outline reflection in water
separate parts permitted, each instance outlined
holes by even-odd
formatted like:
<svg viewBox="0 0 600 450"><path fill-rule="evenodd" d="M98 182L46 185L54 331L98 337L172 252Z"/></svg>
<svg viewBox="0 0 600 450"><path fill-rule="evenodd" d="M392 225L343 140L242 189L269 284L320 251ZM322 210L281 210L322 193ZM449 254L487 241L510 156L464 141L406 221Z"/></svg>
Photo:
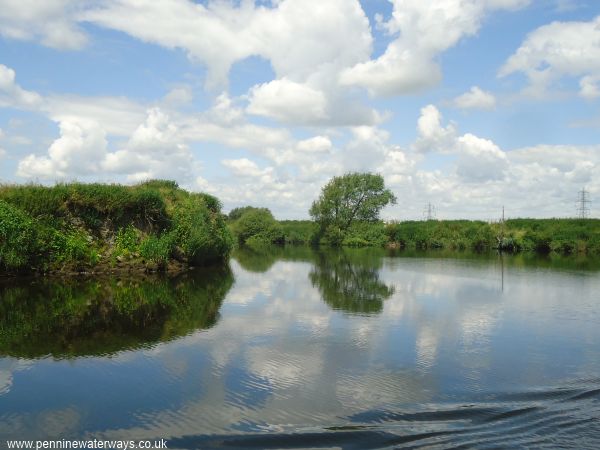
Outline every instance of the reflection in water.
<svg viewBox="0 0 600 450"><path fill-rule="evenodd" d="M324 301L334 309L354 313L377 313L381 312L384 300L388 299L394 292L393 286L389 287L379 279L379 270L382 265L382 259L377 255L373 255L369 249L353 250L340 249L316 254L313 270L309 274L312 285L319 289Z"/></svg>
<svg viewBox="0 0 600 450"><path fill-rule="evenodd" d="M243 269L250 272L261 273L265 273L278 261L291 261L302 262L313 261L318 253L313 248L306 246L287 246L285 247L273 245L260 246L250 247L246 246L236 249L233 256Z"/></svg>
<svg viewBox="0 0 600 450"><path fill-rule="evenodd" d="M535 448L600 448L600 278L597 271L582 270L580 262L541 262L541 266L508 256L501 262L496 255L392 257L384 252L364 250L322 253L309 249L276 249L262 265L259 253L238 252L231 263L235 284L230 274L219 276L158 281L128 305L159 304L161 288L174 293L167 319L156 307L128 316L128 307L113 308L115 280L99 290L113 292L110 297L96 295L92 285L72 288L73 306L45 308L45 303L55 304L62 292L39 294L40 286L22 287L20 308L16 299L1 308L0 325L10 340L1 344L4 357L0 358L0 439L88 438L109 439L169 439L169 448ZM154 329L152 336L126 344L70 353L65 349L91 342L96 335L106 342L112 330L116 337L129 334L127 325L83 328L84 317L92 322L106 310L110 317L130 317L133 330ZM10 338L19 328L5 316L13 310L37 319L23 328L36 344L22 351L26 337ZM65 338L42 317L44 309L73 332ZM45 353L72 357L68 359L32 358ZM212 313L199 320L202 309L220 314L217 324ZM104 298L85 306L85 298ZM346 312L374 312L378 314L350 314Z"/></svg>
<svg viewBox="0 0 600 450"><path fill-rule="evenodd" d="M216 323L222 302L233 283L233 276L228 266L171 278L163 277L120 279L82 279L56 280L34 279L28 284L13 281L0 284L0 354L30 358L48 355L55 357L73 357L85 355L101 355L169 340L186 334L197 329L211 328Z"/></svg>

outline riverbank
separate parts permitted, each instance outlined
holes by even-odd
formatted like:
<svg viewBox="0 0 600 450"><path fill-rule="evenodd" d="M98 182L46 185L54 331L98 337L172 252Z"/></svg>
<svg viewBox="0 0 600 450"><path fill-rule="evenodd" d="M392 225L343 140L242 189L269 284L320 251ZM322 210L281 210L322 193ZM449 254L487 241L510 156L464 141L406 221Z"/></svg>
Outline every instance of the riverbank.
<svg viewBox="0 0 600 450"><path fill-rule="evenodd" d="M579 254L600 255L600 219L512 219L504 222L492 223L480 221L457 220L421 221L355 223L349 228L342 242L343 247L385 247L395 249L422 250L482 251L499 250L511 253L527 252L542 254ZM330 245L325 239L319 238L317 225L310 221L286 221L278 221L280 240L288 244L315 245Z"/></svg>
<svg viewBox="0 0 600 450"><path fill-rule="evenodd" d="M154 180L132 186L76 183L60 184L50 187L38 185L0 185L0 274L39 273L106 273L140 271L183 271L189 267L218 263L226 260L234 244L222 214L219 200L207 194L187 192L171 181Z"/></svg>

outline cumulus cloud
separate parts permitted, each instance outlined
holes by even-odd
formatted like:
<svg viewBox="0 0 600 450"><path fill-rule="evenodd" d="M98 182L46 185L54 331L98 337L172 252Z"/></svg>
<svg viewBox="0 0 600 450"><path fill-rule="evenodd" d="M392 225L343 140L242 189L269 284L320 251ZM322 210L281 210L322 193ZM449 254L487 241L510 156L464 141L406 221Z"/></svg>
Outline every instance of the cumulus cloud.
<svg viewBox="0 0 600 450"><path fill-rule="evenodd" d="M492 11L501 9L512 10L527 6L529 0L449 0L433 4L419 0L391 0L393 7L392 17L386 22L379 23L390 35L399 35L388 46L385 52L378 58L359 63L341 72L340 81L344 85L365 87L373 96L388 96L412 93L436 85L442 78L441 70L436 59L437 55L452 47L464 37L471 36L478 31L485 16Z"/></svg>
<svg viewBox="0 0 600 450"><path fill-rule="evenodd" d="M18 166L17 175L28 178L57 179L81 175L87 175L98 172L102 160L105 156L107 146L106 133L98 123L82 119L70 119L60 122L60 138L54 141L48 150L48 156L29 155L19 162Z"/></svg>
<svg viewBox="0 0 600 450"><path fill-rule="evenodd" d="M327 118L326 112L327 100L323 92L301 83L296 83L284 78L252 87L250 94L250 101L247 111L251 114L266 116L283 122L300 123L309 123L314 120L322 120Z"/></svg>
<svg viewBox="0 0 600 450"><path fill-rule="evenodd" d="M4 65L0 64L0 107L12 107L26 109L30 109L39 106L42 100L41 96L34 92L23 89L16 82L16 75L14 70Z"/></svg>
<svg viewBox="0 0 600 450"><path fill-rule="evenodd" d="M499 76L504 77L519 72L524 74L528 78L529 84L527 91L531 95L544 96L552 85L564 77L579 79L580 85L580 95L587 98L592 98L597 95L598 87L597 83L600 76L600 16L588 22L556 22L540 27L529 34L515 53L511 55L499 71Z"/></svg>
<svg viewBox="0 0 600 450"><path fill-rule="evenodd" d="M222 163L224 166L231 170L234 175L242 177L258 177L267 176L272 172L272 168L268 168L261 170L255 162L250 160L246 158L236 159L235 160L229 159L223 160Z"/></svg>
<svg viewBox="0 0 600 450"><path fill-rule="evenodd" d="M191 179L193 172L199 165L179 134L178 129L160 109L154 108L148 111L146 120L137 127L123 148L113 152L108 151L107 133L100 123L85 119L69 117L60 122L60 137L51 144L46 155L42 156L31 154L22 159L18 165L17 175L26 178L37 178L47 180L93 176L95 178L108 174L125 176L127 181L139 181L151 178L174 178L181 181Z"/></svg>
<svg viewBox="0 0 600 450"><path fill-rule="evenodd" d="M32 41L38 41L44 45L53 48L71 50L83 48L87 41L86 35L77 24L77 14L83 3L76 0L47 0L39 1L3 0L0 10L0 35L13 39Z"/></svg>
<svg viewBox="0 0 600 450"><path fill-rule="evenodd" d="M174 0L170 2L142 2L130 0L114 0L85 13L85 19L99 25L123 31L142 40L167 47L184 49L191 58L204 62L209 69L208 84L214 86L223 85L232 64L253 55L259 55L270 61L278 78L287 77L293 81L306 80L321 66L346 65L356 62L357 58L368 56L372 40L367 20L357 0L283 0L270 8L243 1L237 6L232 2L211 1L204 5L185 0Z"/></svg>
<svg viewBox="0 0 600 450"><path fill-rule="evenodd" d="M318 153L319 154L330 152L333 146L331 140L326 136L315 136L315 137L303 140L298 142L297 147L298 151L310 153L314 154Z"/></svg>
<svg viewBox="0 0 600 450"><path fill-rule="evenodd" d="M580 94L584 99L592 100L600 97L600 75L598 76L584 76L580 81Z"/></svg>
<svg viewBox="0 0 600 450"><path fill-rule="evenodd" d="M467 92L455 98L452 103L456 107L462 109L477 109L490 110L495 108L496 104L496 97L491 93L483 90L477 86L474 86Z"/></svg>
<svg viewBox="0 0 600 450"><path fill-rule="evenodd" d="M204 5L185 0L175 0L171 2L141 2L130 0L114 0L85 12L84 19L99 25L123 31L139 39L169 48L184 49L192 60L202 62L207 68L206 86L210 89L223 89L226 85L230 68L235 63L251 56L259 56L269 62L275 73L275 79L250 88L247 112L290 124L301 125L349 125L374 124L379 118L376 112L353 97L353 93L340 86L338 80L341 71L369 58L373 39L370 32L368 19L357 0L284 0L267 7L251 1L241 2L209 1Z"/></svg>
<svg viewBox="0 0 600 450"><path fill-rule="evenodd" d="M421 109L421 113L417 123L418 137L413 147L418 151L426 153L429 152L446 153L452 151L455 143L456 135L455 125L451 123L445 127L442 126L442 116L439 110L433 105L428 105Z"/></svg>
<svg viewBox="0 0 600 450"><path fill-rule="evenodd" d="M180 135L178 127L172 122L169 117L158 108L153 108L148 111L146 120L143 124L139 125L123 149L107 155L102 165L103 170L119 174L126 174L129 181L139 181L151 178L175 178L179 180L186 180L191 179L194 170L199 164L194 158L189 148Z"/></svg>
<svg viewBox="0 0 600 450"><path fill-rule="evenodd" d="M423 153L432 152L456 156L456 174L465 182L484 182L494 180L504 179L508 165L508 159L506 153L490 140L481 138L469 133L459 136L455 125L451 123L445 127L441 124L443 119L439 110L433 104L422 108L417 127L419 135L413 146L414 151Z"/></svg>
<svg viewBox="0 0 600 450"><path fill-rule="evenodd" d="M483 182L491 180L501 180L505 178L508 167L508 159L506 153L490 140L480 138L474 135L467 133L457 139L457 151L459 155L457 166L457 173L463 180L468 181Z"/></svg>

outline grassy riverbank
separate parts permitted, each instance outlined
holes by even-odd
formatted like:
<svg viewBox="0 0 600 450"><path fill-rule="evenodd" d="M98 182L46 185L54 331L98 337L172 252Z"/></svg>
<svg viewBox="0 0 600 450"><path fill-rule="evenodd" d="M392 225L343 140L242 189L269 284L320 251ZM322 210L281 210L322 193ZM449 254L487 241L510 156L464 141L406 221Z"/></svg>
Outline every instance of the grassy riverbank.
<svg viewBox="0 0 600 450"><path fill-rule="evenodd" d="M210 195L188 192L179 188L175 182L158 180L145 182L134 186L70 183L49 187L37 185L0 185L0 273L63 271L103 271L122 268L127 269L160 270L181 268L187 265L203 265L223 260L229 255L233 241L221 211L220 201Z"/></svg>
<svg viewBox="0 0 600 450"><path fill-rule="evenodd" d="M600 254L600 219L514 219L501 223L489 223L481 221L455 220L394 222L386 224L382 222L366 223L356 222L347 230L341 246L350 247L382 247L386 246L402 249L425 250L486 251L499 249L509 252L524 252L568 254ZM267 234L258 234L258 238L249 242L278 243L309 245L329 245L326 238L318 236L318 227L313 221L271 221L269 229L277 229L277 242L270 240ZM233 227L234 235L237 228Z"/></svg>
<svg viewBox="0 0 600 450"><path fill-rule="evenodd" d="M426 249L474 250L481 251L495 249L516 252L558 253L567 254L577 253L600 254L600 219L514 219L501 223L490 223L478 221L440 221L400 222L386 225L385 231L388 242L403 248Z"/></svg>

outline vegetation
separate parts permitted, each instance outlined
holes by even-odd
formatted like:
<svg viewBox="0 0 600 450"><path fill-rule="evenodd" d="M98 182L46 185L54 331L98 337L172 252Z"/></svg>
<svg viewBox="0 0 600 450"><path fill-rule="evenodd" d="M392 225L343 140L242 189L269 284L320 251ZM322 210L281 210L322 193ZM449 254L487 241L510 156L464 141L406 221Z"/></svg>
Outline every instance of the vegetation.
<svg viewBox="0 0 600 450"><path fill-rule="evenodd" d="M592 219L508 219L504 224L462 220L450 221L412 221L388 224L385 228L387 241L401 248L418 249L425 250L430 249L471 250L482 251L496 249L512 252L527 252L572 254L577 253L600 254L600 220Z"/></svg>
<svg viewBox="0 0 600 450"><path fill-rule="evenodd" d="M319 226L319 234L330 244L336 246L341 244L349 237L348 231L355 222L374 223L378 221L381 209L387 205L396 202L396 198L390 190L385 188L382 175L366 173L349 173L340 177L334 177L328 184L323 187L320 197L312 204L309 213Z"/></svg>
<svg viewBox="0 0 600 450"><path fill-rule="evenodd" d="M240 208L242 212L238 219L231 224L231 228L240 245L245 245L256 246L274 244L282 244L285 242L284 233L282 227L274 218L270 210L263 208L257 208L248 207Z"/></svg>
<svg viewBox="0 0 600 450"><path fill-rule="evenodd" d="M71 183L48 187L37 185L0 185L0 272L11 272L61 270L87 270L103 264L114 266L126 261L132 266L145 265L163 269L175 259L181 264L207 264L226 258L231 249L233 241L220 210L221 206L216 198L206 194L190 193L181 189L173 181L153 180L133 186Z"/></svg>

